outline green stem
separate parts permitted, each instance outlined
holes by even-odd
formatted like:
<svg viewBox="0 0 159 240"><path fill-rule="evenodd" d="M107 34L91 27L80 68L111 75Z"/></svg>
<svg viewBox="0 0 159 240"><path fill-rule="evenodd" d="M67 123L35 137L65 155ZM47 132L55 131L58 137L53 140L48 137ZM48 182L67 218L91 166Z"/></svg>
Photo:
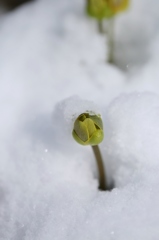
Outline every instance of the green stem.
<svg viewBox="0 0 159 240"><path fill-rule="evenodd" d="M98 25L98 29L100 34L103 34L104 33L103 22L101 19L97 21Z"/></svg>
<svg viewBox="0 0 159 240"><path fill-rule="evenodd" d="M99 145L94 145L96 146L92 146L93 151L96 159L97 167L98 165L99 177L99 189L102 190L107 190L106 182L106 178L104 168L103 162L99 147L97 146Z"/></svg>
<svg viewBox="0 0 159 240"><path fill-rule="evenodd" d="M114 27L114 17L113 17L109 19L108 34L108 52L109 50L108 58L108 62L110 63L114 63L114 52L115 42Z"/></svg>

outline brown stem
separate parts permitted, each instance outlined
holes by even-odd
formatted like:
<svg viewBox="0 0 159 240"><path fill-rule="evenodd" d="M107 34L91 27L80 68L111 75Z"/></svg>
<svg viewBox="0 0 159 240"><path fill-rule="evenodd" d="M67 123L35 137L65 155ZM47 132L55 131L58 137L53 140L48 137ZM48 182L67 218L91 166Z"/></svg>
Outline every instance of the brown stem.
<svg viewBox="0 0 159 240"><path fill-rule="evenodd" d="M96 146L92 146L93 151L95 156L98 168L99 174L99 189L102 190L107 190L106 182L106 178L105 174L104 167L101 154L99 149L98 145L94 145Z"/></svg>

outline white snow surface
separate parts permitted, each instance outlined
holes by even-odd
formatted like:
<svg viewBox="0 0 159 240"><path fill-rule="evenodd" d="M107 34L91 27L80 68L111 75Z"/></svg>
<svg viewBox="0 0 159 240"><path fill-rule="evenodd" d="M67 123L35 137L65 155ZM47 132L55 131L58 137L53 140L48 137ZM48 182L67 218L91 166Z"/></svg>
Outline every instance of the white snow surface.
<svg viewBox="0 0 159 240"><path fill-rule="evenodd" d="M85 15L84 8L84 0L39 0L24 5L10 13L1 15L0 32L0 151L0 240L135 240L159 240L159 148L159 68L159 38L158 31L159 19L158 10L159 4L157 0L132 0L129 11L119 15L116 19L116 66L105 63L107 51L106 36L98 34L96 22ZM90 146L84 147L77 144L72 138L71 131L73 120L82 111L89 111L101 114L104 122L104 140L100 145L106 171L108 184L114 184L114 188L110 191L104 192L98 190L98 176L95 160Z"/></svg>

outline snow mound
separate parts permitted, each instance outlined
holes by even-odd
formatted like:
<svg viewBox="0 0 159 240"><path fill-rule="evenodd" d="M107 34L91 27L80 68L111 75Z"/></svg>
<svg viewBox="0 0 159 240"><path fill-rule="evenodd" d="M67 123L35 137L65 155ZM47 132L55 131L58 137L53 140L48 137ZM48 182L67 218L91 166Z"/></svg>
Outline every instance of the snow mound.
<svg viewBox="0 0 159 240"><path fill-rule="evenodd" d="M106 112L105 133L105 150L111 160L111 164L115 170L120 171L120 176L118 176L123 182L124 168L126 176L130 178L131 174L134 170L144 166L151 167L159 166L158 156L159 156L159 137L159 96L154 93L144 93L134 93L121 95L112 102Z"/></svg>

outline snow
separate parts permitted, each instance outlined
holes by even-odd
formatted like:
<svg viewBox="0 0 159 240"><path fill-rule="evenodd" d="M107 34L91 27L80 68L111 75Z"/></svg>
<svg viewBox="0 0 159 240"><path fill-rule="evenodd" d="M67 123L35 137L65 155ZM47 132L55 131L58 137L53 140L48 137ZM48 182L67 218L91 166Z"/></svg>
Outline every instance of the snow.
<svg viewBox="0 0 159 240"><path fill-rule="evenodd" d="M27 240L74 240L106 240L159 240L159 210L158 206L159 198L158 188L159 180L158 143L159 127L159 91L158 76L159 50L158 43L159 39L158 25L159 21L157 0L132 0L129 11L120 15L116 18L116 65L110 65L105 62L107 52L106 37L97 33L97 25L95 21L86 17L84 11L84 1L76 0L38 0L24 5L10 13L2 14L0 25L0 132L0 239ZM71 134L73 121L80 112L91 111L102 114L104 125L105 139L100 145L109 184L114 187L111 191L103 192L98 190L98 177L95 161L91 147L81 146L74 141Z"/></svg>
<svg viewBox="0 0 159 240"><path fill-rule="evenodd" d="M105 125L108 129L105 138L106 143L104 145L106 153L111 161L111 166L116 170L120 172L119 181L122 181L124 185L127 181L124 177L124 172L126 173L126 177L131 178L131 173L133 173L136 169L144 167L153 168L158 166L158 142L159 128L158 124L159 114L159 96L151 93L134 93L122 95L118 97L111 103L109 107L106 111L106 121Z"/></svg>

